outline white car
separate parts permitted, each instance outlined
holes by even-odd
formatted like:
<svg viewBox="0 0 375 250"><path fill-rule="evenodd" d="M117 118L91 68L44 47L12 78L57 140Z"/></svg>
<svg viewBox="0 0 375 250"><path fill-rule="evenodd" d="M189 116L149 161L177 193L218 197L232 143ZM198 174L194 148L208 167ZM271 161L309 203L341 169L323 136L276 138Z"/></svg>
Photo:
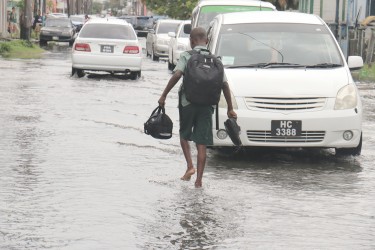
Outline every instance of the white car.
<svg viewBox="0 0 375 250"><path fill-rule="evenodd" d="M168 35L169 32L176 32L176 30L181 21L182 20L159 19L154 26L154 28L149 31L147 35L146 42L146 55L148 56L150 55L153 61L158 61L160 57L168 58L168 49L170 38Z"/></svg>
<svg viewBox="0 0 375 250"><path fill-rule="evenodd" d="M177 32L170 32L167 34L171 37L169 45L168 54L168 68L169 70L173 70L177 63L179 59L181 53L190 49L190 45L189 34L184 32L184 27L191 24L191 20L185 20L187 21L182 21L179 25L177 29Z"/></svg>
<svg viewBox="0 0 375 250"><path fill-rule="evenodd" d="M251 12L220 14L216 17L211 25L208 48L216 55L221 57L232 93L235 110L238 116L237 122L241 128L240 137L244 146L274 147L317 148L335 148L337 154L360 155L362 145L362 105L356 85L352 78L350 69L360 69L363 65L362 57L349 56L347 63L337 42L329 28L321 18L315 15L289 12L256 12ZM219 127L214 126L214 147L234 146L222 125L226 118L226 103L223 97L219 104ZM216 124L214 115L212 124Z"/></svg>
<svg viewBox="0 0 375 250"><path fill-rule="evenodd" d="M142 49L135 32L132 26L124 20L118 19L97 18L90 20L84 24L80 32L73 45L72 54L72 76L76 73L79 77L83 77L86 71L104 71L112 73L120 73L128 75L131 79L135 80L141 76L142 54Z"/></svg>

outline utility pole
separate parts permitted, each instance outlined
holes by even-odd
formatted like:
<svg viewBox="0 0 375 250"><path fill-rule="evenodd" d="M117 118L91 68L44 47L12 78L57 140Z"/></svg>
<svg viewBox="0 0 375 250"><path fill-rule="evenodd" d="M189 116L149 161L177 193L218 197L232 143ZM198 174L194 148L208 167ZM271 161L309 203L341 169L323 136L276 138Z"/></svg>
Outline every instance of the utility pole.
<svg viewBox="0 0 375 250"><path fill-rule="evenodd" d="M32 4L31 0L24 0L25 2L24 8L21 15L20 16L20 24L21 24L20 38L24 40L30 40L30 36L32 23L32 17L33 19L32 12Z"/></svg>

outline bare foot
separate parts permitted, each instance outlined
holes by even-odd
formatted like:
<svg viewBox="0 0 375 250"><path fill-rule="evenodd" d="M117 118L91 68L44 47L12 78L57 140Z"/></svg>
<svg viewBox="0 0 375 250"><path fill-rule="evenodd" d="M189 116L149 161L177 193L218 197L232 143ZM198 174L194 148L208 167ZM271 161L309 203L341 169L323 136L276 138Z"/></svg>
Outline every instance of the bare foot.
<svg viewBox="0 0 375 250"><path fill-rule="evenodd" d="M186 181L190 181L191 177L191 176L195 174L195 168L189 168L185 173L183 177L179 178L182 180Z"/></svg>
<svg viewBox="0 0 375 250"><path fill-rule="evenodd" d="M195 188L201 188L202 186L202 181L196 181L195 184Z"/></svg>

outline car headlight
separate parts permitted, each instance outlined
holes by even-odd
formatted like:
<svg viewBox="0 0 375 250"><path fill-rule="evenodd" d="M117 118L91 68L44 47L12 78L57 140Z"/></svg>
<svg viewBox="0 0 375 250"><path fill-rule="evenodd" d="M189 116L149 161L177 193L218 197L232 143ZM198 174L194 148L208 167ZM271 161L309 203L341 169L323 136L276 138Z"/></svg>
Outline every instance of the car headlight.
<svg viewBox="0 0 375 250"><path fill-rule="evenodd" d="M50 31L43 30L42 29L41 34L43 34L47 35L51 33Z"/></svg>
<svg viewBox="0 0 375 250"><path fill-rule="evenodd" d="M177 46L177 50L182 51L186 51L187 50L187 46L184 44L180 44L180 42Z"/></svg>
<svg viewBox="0 0 375 250"><path fill-rule="evenodd" d="M219 108L223 108L227 109L227 103L225 99L224 95L222 92L219 103ZM231 93L231 98L233 109L238 109L238 106L235 98L232 92Z"/></svg>
<svg viewBox="0 0 375 250"><path fill-rule="evenodd" d="M345 86L339 90L337 95L336 98L334 109L337 110L352 109L356 107L357 105L358 100L357 99L357 92L355 86L351 85L346 85L348 86Z"/></svg>
<svg viewBox="0 0 375 250"><path fill-rule="evenodd" d="M62 35L65 36L71 36L71 32L62 32Z"/></svg>

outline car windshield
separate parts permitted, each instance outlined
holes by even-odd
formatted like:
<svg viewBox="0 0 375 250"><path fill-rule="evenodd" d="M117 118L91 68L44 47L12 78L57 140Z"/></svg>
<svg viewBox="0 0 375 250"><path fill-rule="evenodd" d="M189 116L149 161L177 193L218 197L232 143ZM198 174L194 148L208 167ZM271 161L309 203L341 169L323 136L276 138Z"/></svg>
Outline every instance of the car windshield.
<svg viewBox="0 0 375 250"><path fill-rule="evenodd" d="M57 18L50 18L46 20L46 22L45 26L48 27L71 27L71 21L69 19Z"/></svg>
<svg viewBox="0 0 375 250"><path fill-rule="evenodd" d="M165 23L160 23L160 24L156 33L159 34L167 34L169 32L174 32L179 24L180 23L169 23L163 22Z"/></svg>
<svg viewBox="0 0 375 250"><path fill-rule="evenodd" d="M338 67L343 65L339 50L335 42L328 29L322 25L300 24L258 24L239 24L223 25L220 32L216 48L215 54L221 57L224 65L229 66L254 66L258 65L262 66L273 67L283 65L283 67L301 66L330 67Z"/></svg>
<svg viewBox="0 0 375 250"><path fill-rule="evenodd" d="M80 32L80 33L79 37L84 38L90 38L111 39L132 40L136 40L136 37L131 27L123 25L109 24L108 24L87 23Z"/></svg>
<svg viewBox="0 0 375 250"><path fill-rule="evenodd" d="M197 23L197 27L202 27L206 29L208 28L210 23L218 14L234 12L251 11L260 11L258 10L267 11L273 11L273 9L267 7L253 6L231 6L233 5L218 6L214 5L216 6L203 6L200 11Z"/></svg>

